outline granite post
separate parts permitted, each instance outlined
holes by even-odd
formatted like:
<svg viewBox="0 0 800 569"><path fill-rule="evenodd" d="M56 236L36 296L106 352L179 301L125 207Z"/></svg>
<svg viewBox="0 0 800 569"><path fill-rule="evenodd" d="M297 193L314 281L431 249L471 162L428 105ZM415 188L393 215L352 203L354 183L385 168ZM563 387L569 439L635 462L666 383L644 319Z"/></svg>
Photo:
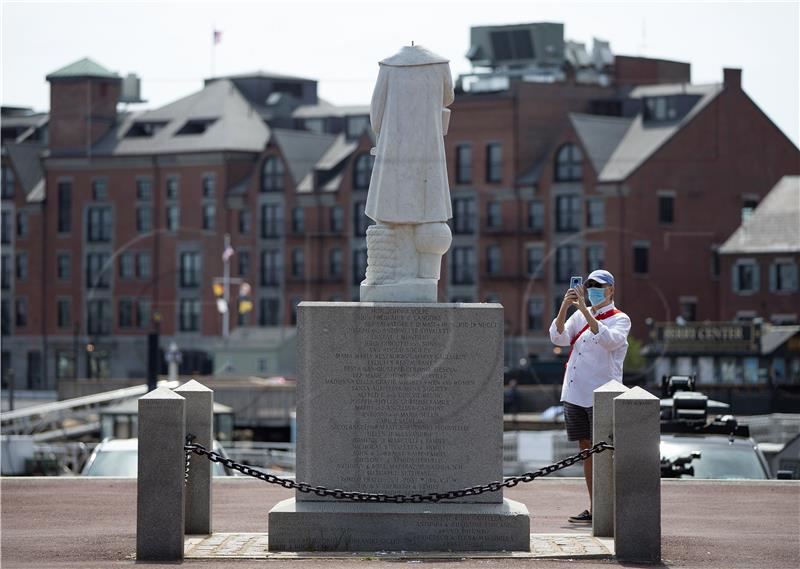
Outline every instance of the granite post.
<svg viewBox="0 0 800 569"><path fill-rule="evenodd" d="M592 523L593 535L599 537L612 537L614 532L614 504L613 451L604 451L593 456L592 465ZM613 380L594 390L593 411L593 445L603 441L613 444L613 426L614 398L629 390L622 383Z"/></svg>
<svg viewBox="0 0 800 569"><path fill-rule="evenodd" d="M497 304L303 302L298 306L297 480L334 489L375 493L412 495L457 490L502 479L503 379L503 307ZM297 492L295 498L280 502L269 514L270 549L276 551L428 551L437 550L474 551L529 550L530 526L527 508L494 492L437 503L356 503Z"/></svg>
<svg viewBox="0 0 800 569"><path fill-rule="evenodd" d="M183 559L184 543L184 484L185 398L162 386L141 397L138 402L139 431L138 448L137 513L137 560L175 561Z"/></svg>
<svg viewBox="0 0 800 569"><path fill-rule="evenodd" d="M616 558L620 561L654 563L660 562L661 552L660 442L660 400L638 386L614 398L614 533Z"/></svg>
<svg viewBox="0 0 800 569"><path fill-rule="evenodd" d="M192 455L186 488L185 505L185 534L212 534L211 509L211 469L212 463L203 457ZM174 390L186 399L186 433L194 435L194 441L208 449L212 449L213 439L213 391L195 380L191 380Z"/></svg>

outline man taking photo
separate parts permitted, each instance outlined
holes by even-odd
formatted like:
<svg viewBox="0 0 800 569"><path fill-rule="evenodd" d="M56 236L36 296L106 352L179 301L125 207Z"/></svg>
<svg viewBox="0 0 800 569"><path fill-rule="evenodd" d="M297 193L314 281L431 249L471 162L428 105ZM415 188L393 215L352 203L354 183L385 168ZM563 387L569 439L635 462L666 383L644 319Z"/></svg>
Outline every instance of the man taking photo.
<svg viewBox="0 0 800 569"><path fill-rule="evenodd" d="M572 346L566 363L561 398L563 406L568 440L578 442L581 450L592 447L592 419L593 391L611 380L622 382L622 368L628 345L627 338L631 325L630 317L614 306L614 276L606 270L594 270L587 278L585 285L577 285L566 292L559 311L549 329L551 341L558 346ZM589 509L568 518L571 523L591 523L592 481L592 457L583 462L585 477L589 494ZM566 320L566 312L573 305L577 310ZM585 291L592 308L588 308L584 296Z"/></svg>

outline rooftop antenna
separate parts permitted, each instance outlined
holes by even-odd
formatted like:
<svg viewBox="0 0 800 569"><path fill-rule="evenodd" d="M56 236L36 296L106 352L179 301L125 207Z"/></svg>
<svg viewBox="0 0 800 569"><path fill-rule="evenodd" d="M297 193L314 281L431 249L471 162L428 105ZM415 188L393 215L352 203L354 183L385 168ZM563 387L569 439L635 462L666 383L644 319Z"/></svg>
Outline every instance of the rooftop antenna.
<svg viewBox="0 0 800 569"><path fill-rule="evenodd" d="M414 46L414 42L412 39L411 44L412 48Z"/></svg>

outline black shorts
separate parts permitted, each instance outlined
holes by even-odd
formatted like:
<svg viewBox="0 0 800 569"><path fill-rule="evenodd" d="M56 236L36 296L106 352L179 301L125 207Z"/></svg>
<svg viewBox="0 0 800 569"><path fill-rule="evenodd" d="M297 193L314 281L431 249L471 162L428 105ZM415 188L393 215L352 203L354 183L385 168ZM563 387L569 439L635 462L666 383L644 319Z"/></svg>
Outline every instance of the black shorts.
<svg viewBox="0 0 800 569"><path fill-rule="evenodd" d="M592 434L593 408L579 406L565 401L562 402L564 410L564 416L568 439L570 441L577 441L583 439L592 440Z"/></svg>

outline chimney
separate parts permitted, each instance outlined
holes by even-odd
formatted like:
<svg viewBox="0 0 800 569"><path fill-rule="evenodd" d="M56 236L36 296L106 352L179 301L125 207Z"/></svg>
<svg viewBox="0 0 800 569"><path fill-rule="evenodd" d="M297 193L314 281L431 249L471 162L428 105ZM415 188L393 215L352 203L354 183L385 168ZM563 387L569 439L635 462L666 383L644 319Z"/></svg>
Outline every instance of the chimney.
<svg viewBox="0 0 800 569"><path fill-rule="evenodd" d="M117 119L116 107L120 99L121 89L121 79L119 75L108 70L87 57L46 75L46 79L50 84L50 116L49 123L50 149L53 154L68 155L90 155L92 147L110 129Z"/></svg>
<svg viewBox="0 0 800 569"><path fill-rule="evenodd" d="M736 90L741 90L741 78L742 70L739 68L723 68L723 85L726 89L728 88Z"/></svg>

